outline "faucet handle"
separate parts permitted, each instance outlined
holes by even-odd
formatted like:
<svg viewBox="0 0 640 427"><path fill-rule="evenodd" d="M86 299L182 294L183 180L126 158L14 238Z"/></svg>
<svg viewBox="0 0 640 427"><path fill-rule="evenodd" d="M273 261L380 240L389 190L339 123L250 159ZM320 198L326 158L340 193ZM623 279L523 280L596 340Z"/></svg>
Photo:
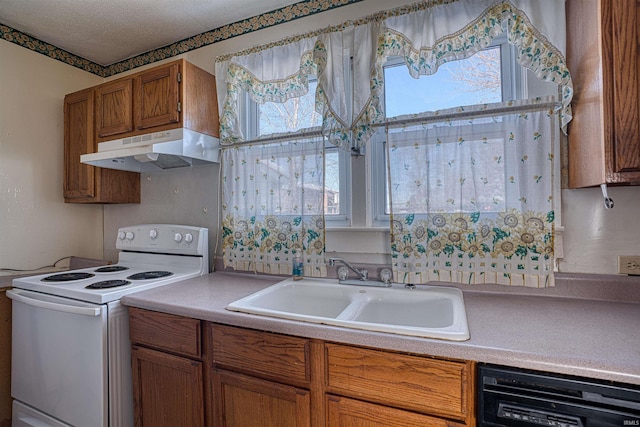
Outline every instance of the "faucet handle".
<svg viewBox="0 0 640 427"><path fill-rule="evenodd" d="M348 279L349 274L349 270L346 266L342 266L338 268L337 273L339 281L344 281Z"/></svg>
<svg viewBox="0 0 640 427"><path fill-rule="evenodd" d="M385 268L380 271L379 275L380 279L385 285L389 285L391 283L392 277L393 276L391 270Z"/></svg>

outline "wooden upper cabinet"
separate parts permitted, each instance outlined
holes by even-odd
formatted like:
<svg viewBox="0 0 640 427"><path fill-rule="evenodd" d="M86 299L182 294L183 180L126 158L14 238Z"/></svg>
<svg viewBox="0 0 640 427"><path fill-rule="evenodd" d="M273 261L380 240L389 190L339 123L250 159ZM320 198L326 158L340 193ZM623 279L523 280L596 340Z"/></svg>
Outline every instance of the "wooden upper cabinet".
<svg viewBox="0 0 640 427"><path fill-rule="evenodd" d="M96 87L96 139L98 143L106 141L173 129L182 127L215 137L219 137L219 124L215 80L213 75L182 59L127 76Z"/></svg>
<svg viewBox="0 0 640 427"><path fill-rule="evenodd" d="M567 60L574 84L574 96L572 104L573 120L569 125L569 187L574 188L596 186L602 184L640 184L640 29L640 3L636 0L568 0L567 5Z"/></svg>
<svg viewBox="0 0 640 427"><path fill-rule="evenodd" d="M118 135L133 130L133 83L132 79L125 79L102 85L96 88L96 128L98 137L105 137L113 135Z"/></svg>
<svg viewBox="0 0 640 427"><path fill-rule="evenodd" d="M166 67L161 67L145 73L141 74L137 77L138 97L138 107L136 110L136 117L137 129L143 129L173 123L179 122L179 112L181 108L179 97L179 67L177 63Z"/></svg>
<svg viewBox="0 0 640 427"><path fill-rule="evenodd" d="M80 155L93 152L94 148L93 132L94 126L93 116L94 104L94 93L92 89L82 91L67 95L64 100L64 178L63 191L65 199L80 199L93 198L95 194L94 176L95 168L91 166L80 163Z"/></svg>
<svg viewBox="0 0 640 427"><path fill-rule="evenodd" d="M64 101L64 171L63 194L65 203L140 203L140 184L139 173L100 168L80 163L80 155L95 152L97 148L94 132L94 98L95 90L91 88L66 95Z"/></svg>

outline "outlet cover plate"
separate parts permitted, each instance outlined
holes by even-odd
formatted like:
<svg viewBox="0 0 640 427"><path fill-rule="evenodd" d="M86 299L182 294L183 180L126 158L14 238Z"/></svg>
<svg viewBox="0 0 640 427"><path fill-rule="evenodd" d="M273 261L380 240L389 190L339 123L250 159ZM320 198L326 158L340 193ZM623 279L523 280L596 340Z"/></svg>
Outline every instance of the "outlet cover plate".
<svg viewBox="0 0 640 427"><path fill-rule="evenodd" d="M640 255L636 256L620 255L618 258L618 274L640 275Z"/></svg>

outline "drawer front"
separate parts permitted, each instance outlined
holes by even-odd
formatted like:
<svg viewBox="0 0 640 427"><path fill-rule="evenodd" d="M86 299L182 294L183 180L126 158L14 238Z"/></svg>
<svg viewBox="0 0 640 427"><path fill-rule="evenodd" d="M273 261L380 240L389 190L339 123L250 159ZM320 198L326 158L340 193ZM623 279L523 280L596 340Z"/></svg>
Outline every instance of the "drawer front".
<svg viewBox="0 0 640 427"><path fill-rule="evenodd" d="M328 395L326 401L328 418L327 425L332 427L345 425L352 426L383 427L461 427L465 425L448 420L437 418L422 414L370 403L348 398L332 395Z"/></svg>
<svg viewBox="0 0 640 427"><path fill-rule="evenodd" d="M199 320L184 317L170 314L156 312L129 307L130 331L131 342L191 357L201 358L201 326Z"/></svg>
<svg viewBox="0 0 640 427"><path fill-rule="evenodd" d="M464 420L469 416L469 397L473 390L469 381L472 381L471 362L463 362L447 361L395 353L346 346L327 343L326 348L327 372L327 385L330 392L369 401L429 414Z"/></svg>
<svg viewBox="0 0 640 427"><path fill-rule="evenodd" d="M309 365L309 340L307 339L214 324L209 324L213 361L215 365L251 374L283 383L305 387L309 386L310 378Z"/></svg>

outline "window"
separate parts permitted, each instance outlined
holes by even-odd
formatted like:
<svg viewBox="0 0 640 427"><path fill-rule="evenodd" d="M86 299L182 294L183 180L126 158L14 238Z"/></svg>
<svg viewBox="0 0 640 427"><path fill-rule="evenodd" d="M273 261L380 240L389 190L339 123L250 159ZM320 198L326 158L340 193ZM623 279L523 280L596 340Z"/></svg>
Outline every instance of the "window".
<svg viewBox="0 0 640 427"><path fill-rule="evenodd" d="M480 104L500 102L504 100L521 99L527 96L525 70L515 61L515 48L507 43L505 36L501 36L490 46L468 58L443 64L433 75L422 76L418 79L411 77L402 58L390 58L384 66L385 89L384 94L385 114L388 120L401 116ZM372 189L372 225L384 226L389 223L390 203L387 185L390 168L394 176L401 176L409 181L413 178L395 169L404 165L387 165L385 150L386 137L384 129L379 129L371 141L371 169L375 175L371 177ZM399 198L397 192L394 201L395 212L423 212L452 209L447 204L449 189L446 185L446 170L441 170L439 182L424 183L425 194L399 193L404 196ZM504 189L506 177L503 170L495 169L491 177L478 177L477 179L490 180L495 190L481 200L473 200L473 206L457 207L461 211L480 211L499 210L504 209ZM495 159L502 155L502 139L486 139L490 126L488 122L482 133L483 140L474 141L474 136L468 132L464 136L467 143L465 149L474 151L473 159L482 162ZM409 145L398 144L396 150L413 150L410 142ZM464 135L464 121L454 123ZM441 145L455 144L456 141L441 141ZM426 197L428 187L431 191L430 197ZM479 130L477 120L474 129ZM396 187L403 184L396 182Z"/></svg>
<svg viewBox="0 0 640 427"><path fill-rule="evenodd" d="M430 111L440 110L454 107L502 101L503 95L502 90L503 86L502 77L500 46L494 46L477 53L469 58L443 64L434 75L422 76L418 79L412 78L409 74L403 60L398 58L388 61L384 68L385 90L385 112L387 118ZM507 45L504 50L510 50Z"/></svg>
<svg viewBox="0 0 640 427"><path fill-rule="evenodd" d="M253 137L259 137L272 134L300 131L320 126L322 121L322 117L315 109L315 95L317 84L317 80L309 80L309 91L303 96L296 98L292 98L283 103L267 102L263 104L254 104L257 111L253 119L258 121L254 125L256 128Z"/></svg>
<svg viewBox="0 0 640 427"><path fill-rule="evenodd" d="M315 110L315 94L317 86L317 81L314 77L309 79L309 91L301 97L288 99L285 103L267 102L263 104L258 104L249 100L249 96L244 97L247 108L245 131L248 140L273 137L289 132L296 132L300 134L307 132L318 132L322 121L321 114ZM331 226L348 226L350 221L349 197L350 189L350 155L332 144L325 144L325 150L324 169L325 219Z"/></svg>

